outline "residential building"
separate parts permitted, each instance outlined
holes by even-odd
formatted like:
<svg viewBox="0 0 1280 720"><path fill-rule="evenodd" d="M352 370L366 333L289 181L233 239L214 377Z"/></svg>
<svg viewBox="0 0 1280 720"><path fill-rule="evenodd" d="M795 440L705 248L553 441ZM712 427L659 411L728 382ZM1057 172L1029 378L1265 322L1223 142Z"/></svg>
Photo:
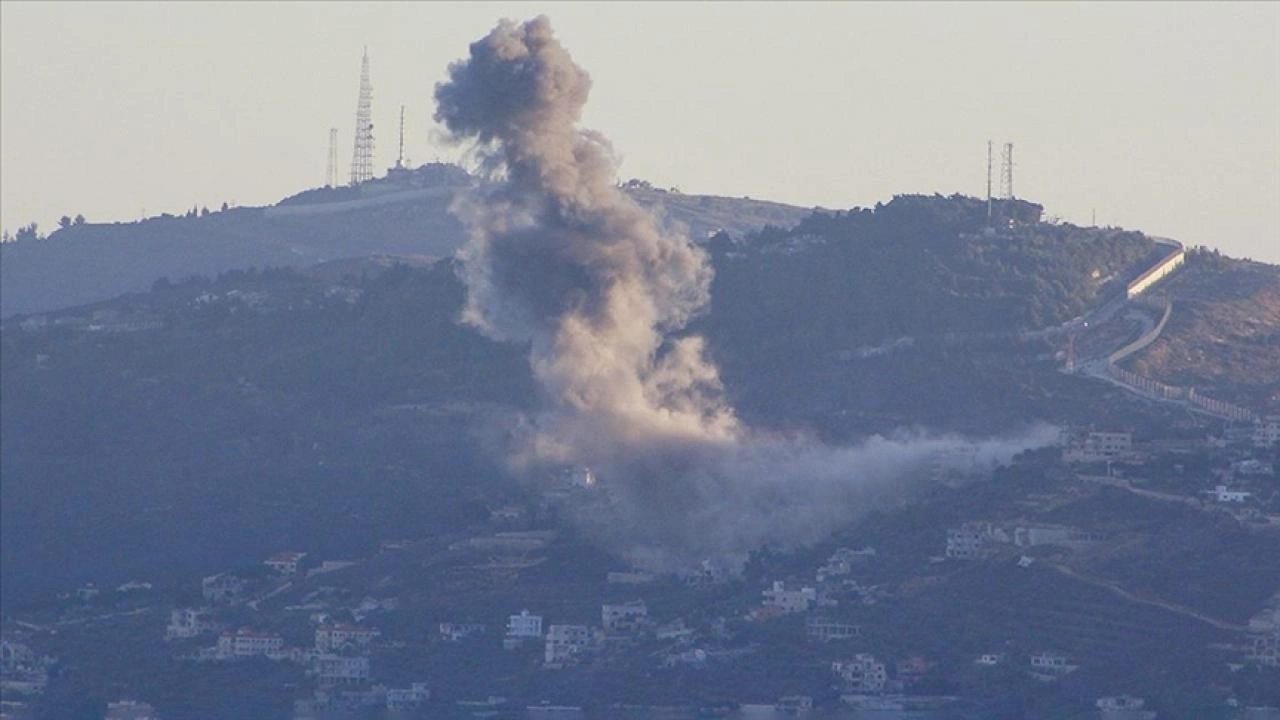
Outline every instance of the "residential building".
<svg viewBox="0 0 1280 720"><path fill-rule="evenodd" d="M1095 704L1100 710L1107 711L1130 711L1141 710L1144 706L1146 701L1142 698L1125 695L1098 698Z"/></svg>
<svg viewBox="0 0 1280 720"><path fill-rule="evenodd" d="M545 644L545 654L544 661L547 666L559 666L571 661L590 645L590 631L585 625L551 625L548 629Z"/></svg>
<svg viewBox="0 0 1280 720"><path fill-rule="evenodd" d="M1042 679L1052 679L1076 670L1079 666L1071 664L1066 656L1055 652L1044 651L1031 655L1029 664L1032 674Z"/></svg>
<svg viewBox="0 0 1280 720"><path fill-rule="evenodd" d="M809 587L804 587L798 590L787 590L782 581L775 581L770 589L762 591L765 606L777 608L786 613L804 612L817 602L817 593L815 588Z"/></svg>
<svg viewBox="0 0 1280 720"><path fill-rule="evenodd" d="M541 638L543 618L538 615L531 615L527 609L518 614L509 616L504 639L504 648L511 649L530 639Z"/></svg>
<svg viewBox="0 0 1280 720"><path fill-rule="evenodd" d="M945 554L947 558L968 560L978 557L983 551L985 547L993 541L995 530L991 523L979 522L968 522L957 528L948 529L946 543Z"/></svg>
<svg viewBox="0 0 1280 720"><path fill-rule="evenodd" d="M321 652L328 652L348 646L355 646L366 647L380 636L380 632L377 628L360 626L343 623L322 625L315 630L315 648Z"/></svg>
<svg viewBox="0 0 1280 720"><path fill-rule="evenodd" d="M1117 460L1131 452L1133 444L1132 433L1126 432L1089 432L1082 440L1072 443L1064 453L1063 458L1065 462L1103 462Z"/></svg>
<svg viewBox="0 0 1280 720"><path fill-rule="evenodd" d="M370 669L369 658L364 656L348 656L328 653L318 655L313 659L311 671L317 678L321 684L327 685L340 684L349 684L367 681L370 677Z"/></svg>
<svg viewBox="0 0 1280 720"><path fill-rule="evenodd" d="M237 576L225 573L205 577L202 581L202 595L207 602L214 603L232 603L239 600L244 590L246 582Z"/></svg>
<svg viewBox="0 0 1280 720"><path fill-rule="evenodd" d="M1273 447L1280 442L1280 416L1271 416L1264 419L1258 420L1255 424L1251 436L1252 443L1257 447Z"/></svg>
<svg viewBox="0 0 1280 720"><path fill-rule="evenodd" d="M637 631L647 622L647 607L643 600L635 600L620 604L602 604L602 624L606 633L625 633Z"/></svg>
<svg viewBox="0 0 1280 720"><path fill-rule="evenodd" d="M869 654L858 654L853 659L846 661L837 661L832 663L832 671L838 677L844 691L858 693L876 693L884 691L888 680L886 666Z"/></svg>
<svg viewBox="0 0 1280 720"><path fill-rule="evenodd" d="M1047 545L1071 548L1082 548L1105 540L1106 536L1101 533L1091 532L1069 527L1042 525L1040 526L1015 527L1013 541L1015 546L1023 548Z"/></svg>
<svg viewBox="0 0 1280 720"><path fill-rule="evenodd" d="M408 688L387 688L385 696L386 707L390 710L411 710L416 708L422 703L430 699L430 691L426 682L415 682Z"/></svg>
<svg viewBox="0 0 1280 720"><path fill-rule="evenodd" d="M861 631L860 626L852 624L836 622L825 618L815 617L806 618L806 634L809 638L822 642L845 640L858 637Z"/></svg>
<svg viewBox="0 0 1280 720"><path fill-rule="evenodd" d="M121 700L108 703L104 720L159 720L159 716L153 706L147 703L133 700Z"/></svg>
<svg viewBox="0 0 1280 720"><path fill-rule="evenodd" d="M630 571L612 571L607 574L607 582L610 584L624 584L635 585L652 583L655 579L654 574L636 570Z"/></svg>
<svg viewBox="0 0 1280 720"><path fill-rule="evenodd" d="M295 575L298 571L300 562L307 554L303 552L289 551L283 551L276 554L265 560L263 564L283 575Z"/></svg>
<svg viewBox="0 0 1280 720"><path fill-rule="evenodd" d="M921 656L912 656L896 662L896 672L898 681L905 687L913 685L926 676L933 667L934 663Z"/></svg>
<svg viewBox="0 0 1280 720"><path fill-rule="evenodd" d="M976 664L987 666L994 666L999 664L1004 661L1005 655L1002 653L987 653L979 656L975 661Z"/></svg>
<svg viewBox="0 0 1280 720"><path fill-rule="evenodd" d="M1244 503L1253 494L1249 492L1236 490L1230 490L1226 485L1218 485L1212 490L1206 491L1217 503Z"/></svg>
<svg viewBox="0 0 1280 720"><path fill-rule="evenodd" d="M245 657L280 652L284 644L283 638L276 633L256 631L248 628L241 628L233 632L224 632L219 638L217 649L217 655L222 658Z"/></svg>
<svg viewBox="0 0 1280 720"><path fill-rule="evenodd" d="M775 705L775 711L782 713L799 713L812 711L813 707L813 700L811 696L794 695L781 697Z"/></svg>
<svg viewBox="0 0 1280 720"><path fill-rule="evenodd" d="M213 629L213 625L209 619L208 609L180 608L171 611L169 623L166 628L165 639L169 640L195 637Z"/></svg>
<svg viewBox="0 0 1280 720"><path fill-rule="evenodd" d="M1253 635L1251 647L1247 655L1247 660L1260 665L1270 667L1280 667L1280 628L1271 632Z"/></svg>
<svg viewBox="0 0 1280 720"><path fill-rule="evenodd" d="M818 583L822 583L831 578L849 574L855 566L875 557L876 551L871 546L858 549L844 548L837 549L824 565L817 569L816 579Z"/></svg>
<svg viewBox="0 0 1280 720"><path fill-rule="evenodd" d="M455 623L447 622L439 624L439 632L442 639L453 642L457 642L468 636L483 634L486 628L485 624L475 623Z"/></svg>

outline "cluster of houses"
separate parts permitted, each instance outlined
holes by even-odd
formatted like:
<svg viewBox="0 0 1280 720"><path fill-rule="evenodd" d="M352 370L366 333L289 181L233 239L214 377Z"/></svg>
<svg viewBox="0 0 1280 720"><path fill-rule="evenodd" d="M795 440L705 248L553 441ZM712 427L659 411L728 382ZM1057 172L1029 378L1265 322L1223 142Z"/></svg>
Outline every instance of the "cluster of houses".
<svg viewBox="0 0 1280 720"><path fill-rule="evenodd" d="M1052 546L1073 549L1082 549L1107 540L1104 534L1066 526L1041 524L1021 526L1005 529L986 521L972 521L947 530L944 556L951 559L970 560L984 556L992 552L1000 545L1010 545L1014 547L1027 549L1039 546Z"/></svg>

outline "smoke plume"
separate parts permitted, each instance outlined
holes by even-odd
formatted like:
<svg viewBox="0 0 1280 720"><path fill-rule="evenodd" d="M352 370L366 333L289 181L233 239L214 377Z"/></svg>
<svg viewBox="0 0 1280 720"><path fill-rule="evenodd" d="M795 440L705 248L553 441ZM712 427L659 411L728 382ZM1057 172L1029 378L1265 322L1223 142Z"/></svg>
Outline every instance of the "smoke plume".
<svg viewBox="0 0 1280 720"><path fill-rule="evenodd" d="M788 544L816 540L866 507L901 493L903 476L943 451L963 446L999 461L1044 439L1037 436L970 446L956 439L874 438L854 447L832 449L809 441L779 437L746 428L726 401L717 369L706 357L702 338L681 333L691 319L708 306L712 271L706 253L683 235L665 228L616 187L616 159L605 137L577 126L592 83L554 36L547 18L539 17L524 23L503 21L449 68L448 79L435 87L436 117L454 141L470 145L486 183L455 208L469 228L469 242L460 254L467 297L463 319L497 340L529 343L531 369L544 395L543 409L511 451L513 463L528 468L558 464L589 467L600 481L600 498L580 520L617 550L661 564L739 555L763 543Z"/></svg>

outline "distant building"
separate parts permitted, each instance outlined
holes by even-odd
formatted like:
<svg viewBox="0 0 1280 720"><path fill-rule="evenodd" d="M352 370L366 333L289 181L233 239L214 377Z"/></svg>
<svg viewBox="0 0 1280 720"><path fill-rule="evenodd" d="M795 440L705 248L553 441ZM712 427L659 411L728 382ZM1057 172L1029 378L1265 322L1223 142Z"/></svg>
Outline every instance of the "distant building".
<svg viewBox="0 0 1280 720"><path fill-rule="evenodd" d="M620 604L602 604L602 626L607 633L625 633L637 631L644 625L648 618L647 607L643 600L635 600Z"/></svg>
<svg viewBox="0 0 1280 720"><path fill-rule="evenodd" d="M1067 462L1102 462L1116 460L1130 453L1133 445L1132 433L1126 432L1089 432L1082 440L1071 444L1064 452L1063 459Z"/></svg>
<svg viewBox="0 0 1280 720"><path fill-rule="evenodd" d="M485 633L486 625L479 623L457 623L448 622L439 624L439 632L442 639L453 642L457 642L467 637L474 635L479 635Z"/></svg>
<svg viewBox="0 0 1280 720"><path fill-rule="evenodd" d="M246 584L244 580L234 575L223 573L206 577L202 581L202 595L207 602L216 603L230 603L239 600Z"/></svg>
<svg viewBox="0 0 1280 720"><path fill-rule="evenodd" d="M771 588L762 591L765 606L777 608L786 614L806 611L817 602L817 593L815 588L805 587L795 590L786 589L783 581L775 581Z"/></svg>
<svg viewBox="0 0 1280 720"><path fill-rule="evenodd" d="M223 633L219 638L217 649L217 655L222 658L245 657L279 652L283 649L284 641L280 635L270 632L261 632L246 628L242 628L236 631Z"/></svg>
<svg viewBox="0 0 1280 720"><path fill-rule="evenodd" d="M370 677L370 669L369 658L364 656L347 656L329 653L318 655L313 659L311 671L323 685L344 684L351 684L367 681Z"/></svg>
<svg viewBox="0 0 1280 720"><path fill-rule="evenodd" d="M1015 527L1013 541L1017 547L1024 548L1047 545L1071 548L1082 548L1105 540L1106 536L1101 533L1090 532L1070 527L1047 525Z"/></svg>
<svg viewBox="0 0 1280 720"><path fill-rule="evenodd" d="M1052 679L1073 672L1079 666L1071 664L1066 656L1061 654L1047 651L1042 651L1031 656L1029 663L1032 674L1041 679Z"/></svg>
<svg viewBox="0 0 1280 720"><path fill-rule="evenodd" d="M922 656L911 656L896 663L897 680L905 686L913 685L925 677L935 664Z"/></svg>
<svg viewBox="0 0 1280 720"><path fill-rule="evenodd" d="M817 582L822 583L831 578L849 574L855 566L866 562L875 557L876 552L874 548L865 547L859 549L843 548L837 549L824 565L818 568L816 575Z"/></svg>
<svg viewBox="0 0 1280 720"><path fill-rule="evenodd" d="M1269 633L1257 634L1253 636L1251 646L1246 658L1251 662L1268 667L1280 667L1280 628Z"/></svg>
<svg viewBox="0 0 1280 720"><path fill-rule="evenodd" d="M584 625L551 625L546 636L544 661L547 666L559 666L572 661L584 650L590 645L590 630Z"/></svg>
<svg viewBox="0 0 1280 720"><path fill-rule="evenodd" d="M845 691L857 693L878 693L884 691L888 680L886 666L869 654L858 654L853 659L846 661L837 661L832 663L832 672L836 675Z"/></svg>
<svg viewBox="0 0 1280 720"><path fill-rule="evenodd" d="M132 700L121 700L108 703L104 720L160 720L160 717L152 706L148 703Z"/></svg>
<svg viewBox="0 0 1280 720"><path fill-rule="evenodd" d="M646 572L632 570L634 571L612 571L607 574L607 582L610 584L645 584L652 583L655 579L654 575Z"/></svg>
<svg viewBox="0 0 1280 720"><path fill-rule="evenodd" d="M275 554L263 562L263 564L283 575L295 575L298 571L298 566L300 562L307 554L303 552L286 551Z"/></svg>
<svg viewBox="0 0 1280 720"><path fill-rule="evenodd" d="M779 698L775 705L775 711L782 713L806 713L813 710L813 700L811 696L792 695Z"/></svg>
<svg viewBox="0 0 1280 720"><path fill-rule="evenodd" d="M1217 503L1245 503L1252 493L1244 491L1230 490L1226 485L1218 485L1212 490L1206 491Z"/></svg>
<svg viewBox="0 0 1280 720"><path fill-rule="evenodd" d="M1252 443L1257 447L1270 448L1280 443L1280 416L1270 416L1256 422L1251 435Z"/></svg>
<svg viewBox="0 0 1280 720"><path fill-rule="evenodd" d="M522 610L520 614L509 616L504 639L504 648L511 649L528 640L542 637L542 628L543 618L539 615L532 615L526 610Z"/></svg>
<svg viewBox="0 0 1280 720"><path fill-rule="evenodd" d="M861 634L860 626L847 623L842 623L819 617L811 617L806 619L805 630L808 638L821 642L825 642L851 639L857 637Z"/></svg>
<svg viewBox="0 0 1280 720"><path fill-rule="evenodd" d="M353 646L366 647L380 636L380 632L377 628L365 627L342 623L322 625L315 630L315 649L321 652L328 652L348 646Z"/></svg>
<svg viewBox="0 0 1280 720"><path fill-rule="evenodd" d="M169 623L166 629L165 640L191 638L212 630L213 626L208 617L208 609L180 608L171 611Z"/></svg>
<svg viewBox="0 0 1280 720"><path fill-rule="evenodd" d="M981 655L975 660L975 664L986 666L994 666L1003 662L1005 655L1002 653L987 653L982 655Z"/></svg>
<svg viewBox="0 0 1280 720"><path fill-rule="evenodd" d="M408 688L401 689L395 688L390 688L386 690L385 700L387 709L392 710L410 710L415 709L425 702L430 699L430 691L426 682L415 682Z"/></svg>
<svg viewBox="0 0 1280 720"><path fill-rule="evenodd" d="M1008 542L1008 538L1004 531L987 522L968 522L957 528L948 529L945 552L946 557L954 559L972 560L982 554L987 546L997 541Z"/></svg>

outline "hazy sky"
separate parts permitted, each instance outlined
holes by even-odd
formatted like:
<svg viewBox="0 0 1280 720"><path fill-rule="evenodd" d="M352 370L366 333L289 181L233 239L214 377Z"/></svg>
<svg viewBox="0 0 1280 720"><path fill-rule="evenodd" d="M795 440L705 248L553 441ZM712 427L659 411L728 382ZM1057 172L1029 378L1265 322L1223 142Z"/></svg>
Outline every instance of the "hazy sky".
<svg viewBox="0 0 1280 720"><path fill-rule="evenodd" d="M348 177L361 48L367 44L372 62L377 168L394 163L399 105L406 104L408 156L415 164L456 154L432 141L432 89L452 61L502 17L525 18L544 12L595 84L583 124L609 135L623 159L621 178L638 177L691 192L753 197L838 208L873 204L900 192L985 194L986 140L1015 143L1015 194L1045 204L1046 212L1077 223L1115 224L1280 263L1280 3L991 4L685 3L386 3L28 3L0 2L0 224L11 231L33 219L49 230L60 215L83 213L92 221L125 220L227 201L257 206L323 183L330 127L338 127L341 179Z"/></svg>

